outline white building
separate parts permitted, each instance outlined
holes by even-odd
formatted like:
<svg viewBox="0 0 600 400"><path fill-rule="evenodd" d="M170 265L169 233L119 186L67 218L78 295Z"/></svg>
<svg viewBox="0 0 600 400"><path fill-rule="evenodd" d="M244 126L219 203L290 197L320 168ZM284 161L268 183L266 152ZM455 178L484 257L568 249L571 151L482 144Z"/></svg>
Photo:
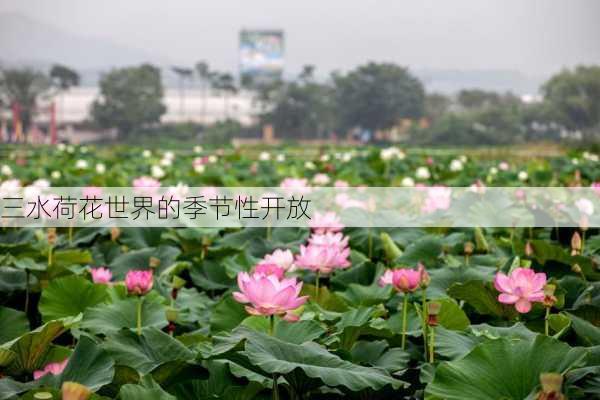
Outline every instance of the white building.
<svg viewBox="0 0 600 400"><path fill-rule="evenodd" d="M162 101L168 109L162 118L162 122L168 123L185 122L204 123L209 124L229 118L237 121L244 125L249 125L254 122L259 109L250 92L241 92L237 94L224 96L215 91L207 91L205 96L202 90L195 88L185 90L183 94L177 89L165 89L165 95ZM80 123L90 118L90 111L93 101L99 97L99 87L75 87L56 98L58 124L73 124ZM39 121L47 120L44 116L39 115Z"/></svg>

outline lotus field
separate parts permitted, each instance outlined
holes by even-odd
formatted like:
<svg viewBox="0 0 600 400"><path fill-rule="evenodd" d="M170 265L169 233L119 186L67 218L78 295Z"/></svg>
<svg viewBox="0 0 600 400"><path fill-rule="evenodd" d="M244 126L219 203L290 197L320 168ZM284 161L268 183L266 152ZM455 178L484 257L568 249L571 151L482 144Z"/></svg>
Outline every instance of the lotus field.
<svg viewBox="0 0 600 400"><path fill-rule="evenodd" d="M584 222L574 228L444 228L404 228L346 227L334 212L314 216L310 228L178 228L156 227L30 228L0 227L0 399L126 400L271 399L600 399L600 233ZM470 187L561 186L599 187L600 167L598 156L584 151L552 156L508 157L498 153L382 148L293 148L204 150L200 147L177 150L59 145L39 148L5 147L0 164L0 194L5 197L18 188L159 186L185 191L187 187L424 186ZM583 215L598 212L589 200L576 205Z"/></svg>

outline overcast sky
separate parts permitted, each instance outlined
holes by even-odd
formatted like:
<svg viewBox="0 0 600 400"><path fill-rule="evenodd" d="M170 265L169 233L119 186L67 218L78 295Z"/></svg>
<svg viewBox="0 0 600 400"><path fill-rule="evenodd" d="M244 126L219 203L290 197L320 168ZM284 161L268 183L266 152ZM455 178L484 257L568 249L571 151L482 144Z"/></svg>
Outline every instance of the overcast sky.
<svg viewBox="0 0 600 400"><path fill-rule="evenodd" d="M0 13L16 12L78 34L108 38L115 42L156 54L174 63L191 64L205 58L215 68L234 71L237 67L238 31L242 28L281 28L286 34L286 63L288 71L296 71L304 64L315 64L322 73L337 69L346 69L369 60L396 62L413 68L470 69L513 69L532 75L547 74L578 63L600 63L600 1L592 0L346 0L171 0L0 0Z"/></svg>

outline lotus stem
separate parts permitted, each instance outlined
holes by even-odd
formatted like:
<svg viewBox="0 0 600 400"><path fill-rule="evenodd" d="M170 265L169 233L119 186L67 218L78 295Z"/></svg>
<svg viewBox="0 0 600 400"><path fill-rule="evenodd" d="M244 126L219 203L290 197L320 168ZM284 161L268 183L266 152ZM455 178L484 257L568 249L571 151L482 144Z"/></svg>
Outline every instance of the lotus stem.
<svg viewBox="0 0 600 400"><path fill-rule="evenodd" d="M51 267L52 263L53 253L53 246L49 246L48 253L48 267Z"/></svg>
<svg viewBox="0 0 600 400"><path fill-rule="evenodd" d="M427 337L428 331L427 327L428 327L427 323L428 319L427 300L426 295L426 288L422 288L422 325L423 333L424 349L425 359L427 359L428 347L428 342Z"/></svg>
<svg viewBox="0 0 600 400"><path fill-rule="evenodd" d="M273 336L274 332L274 324L275 322L274 315L270 315L269 318L269 335L272 336Z"/></svg>
<svg viewBox="0 0 600 400"><path fill-rule="evenodd" d="M138 336L141 336L142 332L142 310L143 296L139 296L137 307L137 332Z"/></svg>
<svg viewBox="0 0 600 400"><path fill-rule="evenodd" d="M408 300L408 293L404 293L402 314L402 335L401 344L402 350L405 350L406 346L406 342L407 322Z"/></svg>
<svg viewBox="0 0 600 400"><path fill-rule="evenodd" d="M30 288L29 283L30 273L29 269L25 269L26 277L26 292L25 301L24 310L26 314L28 313L30 297Z"/></svg>
<svg viewBox="0 0 600 400"><path fill-rule="evenodd" d="M368 258L371 259L373 255L373 243L372 228L369 227L368 230Z"/></svg>
<svg viewBox="0 0 600 400"><path fill-rule="evenodd" d="M550 307L546 307L545 320L544 318L545 334L547 336L549 336L549 325Z"/></svg>
<svg viewBox="0 0 600 400"><path fill-rule="evenodd" d="M433 326L430 331L429 350L430 348L429 355L429 361L430 363L434 363L434 354L435 334L435 330Z"/></svg>
<svg viewBox="0 0 600 400"><path fill-rule="evenodd" d="M316 274L315 293L315 300L318 304L319 298L319 291L320 275L320 271L317 271Z"/></svg>
<svg viewBox="0 0 600 400"><path fill-rule="evenodd" d="M68 240L70 245L72 244L73 238L73 227L71 223L68 228Z"/></svg>
<svg viewBox="0 0 600 400"><path fill-rule="evenodd" d="M270 223L267 225L266 232L266 237L267 241L270 241L272 237L272 229Z"/></svg>

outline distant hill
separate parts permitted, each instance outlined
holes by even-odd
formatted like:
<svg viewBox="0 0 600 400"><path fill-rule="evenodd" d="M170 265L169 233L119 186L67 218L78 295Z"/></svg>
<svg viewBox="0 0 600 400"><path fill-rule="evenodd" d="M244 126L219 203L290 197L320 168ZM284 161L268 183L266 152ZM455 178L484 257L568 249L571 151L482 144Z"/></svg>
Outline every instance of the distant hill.
<svg viewBox="0 0 600 400"><path fill-rule="evenodd" d="M422 80L427 90L445 93L452 93L457 92L462 89L469 89L476 88L501 92L506 92L510 91L516 94L534 94L538 92L540 86L548 78L541 76L529 76L517 71L503 70L450 70L430 69L428 70L418 70L414 71L415 75Z"/></svg>
<svg viewBox="0 0 600 400"><path fill-rule="evenodd" d="M105 38L80 35L22 15L21 14L0 14L0 66L25 65L47 70L53 63L60 63L78 70L82 78L82 86L96 86L102 72L114 67L150 62L163 68L163 81L166 86L173 87L179 82L169 68L173 63L161 55L122 45ZM478 88L503 92L511 91L517 94L532 94L537 92L540 84L544 81L545 77L530 77L516 71L496 70L485 70L477 71L471 70L411 69L423 82L427 90L453 94L463 88ZM326 80L329 76L323 75L318 80ZM234 71L236 66L231 66Z"/></svg>
<svg viewBox="0 0 600 400"><path fill-rule="evenodd" d="M141 50L115 43L109 39L79 35L19 14L0 14L0 64L5 65L30 65L44 67L58 62L81 70L96 69L106 69L112 66L135 64L143 62L166 62L162 57L149 54Z"/></svg>

